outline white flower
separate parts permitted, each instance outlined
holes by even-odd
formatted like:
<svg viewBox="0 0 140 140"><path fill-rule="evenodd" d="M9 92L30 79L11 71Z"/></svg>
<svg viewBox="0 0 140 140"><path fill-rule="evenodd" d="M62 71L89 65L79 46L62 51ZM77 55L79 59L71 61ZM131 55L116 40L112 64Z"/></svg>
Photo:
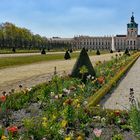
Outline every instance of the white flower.
<svg viewBox="0 0 140 140"><path fill-rule="evenodd" d="M70 131L69 135L70 137L74 137L74 132L72 131Z"/></svg>
<svg viewBox="0 0 140 140"><path fill-rule="evenodd" d="M64 133L64 130L62 129L61 129L57 132L61 135L65 134Z"/></svg>
<svg viewBox="0 0 140 140"><path fill-rule="evenodd" d="M33 88L27 88L27 90L29 93L32 89Z"/></svg>
<svg viewBox="0 0 140 140"><path fill-rule="evenodd" d="M89 102L85 101L84 100L83 105L87 105L88 103Z"/></svg>
<svg viewBox="0 0 140 140"><path fill-rule="evenodd" d="M53 93L55 92L52 92L50 94L52 98L55 94Z"/></svg>
<svg viewBox="0 0 140 140"><path fill-rule="evenodd" d="M87 79L90 79L91 77L91 75L89 75L88 74Z"/></svg>
<svg viewBox="0 0 140 140"><path fill-rule="evenodd" d="M105 123L106 119L103 117L102 119L101 117L101 122L104 123Z"/></svg>
<svg viewBox="0 0 140 140"><path fill-rule="evenodd" d="M99 121L101 120L101 117L99 116L94 116L93 119L95 119Z"/></svg>
<svg viewBox="0 0 140 140"><path fill-rule="evenodd" d="M93 76L91 78L93 81L95 77Z"/></svg>
<svg viewBox="0 0 140 140"><path fill-rule="evenodd" d="M70 94L70 90L69 90L65 88L63 90L64 93L69 94Z"/></svg>

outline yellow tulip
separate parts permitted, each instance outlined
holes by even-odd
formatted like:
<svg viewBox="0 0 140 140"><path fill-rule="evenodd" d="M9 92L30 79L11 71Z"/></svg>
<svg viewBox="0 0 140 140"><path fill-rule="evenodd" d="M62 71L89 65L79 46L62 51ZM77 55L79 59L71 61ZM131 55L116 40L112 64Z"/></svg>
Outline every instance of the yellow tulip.
<svg viewBox="0 0 140 140"><path fill-rule="evenodd" d="M80 104L77 104L77 108L81 107L80 106Z"/></svg>
<svg viewBox="0 0 140 140"><path fill-rule="evenodd" d="M66 127L66 126L68 122L65 120L63 120L61 124L62 127Z"/></svg>
<svg viewBox="0 0 140 140"><path fill-rule="evenodd" d="M71 137L66 137L65 140L72 140Z"/></svg>
<svg viewBox="0 0 140 140"><path fill-rule="evenodd" d="M77 139L78 140L83 140L82 136L78 136Z"/></svg>
<svg viewBox="0 0 140 140"><path fill-rule="evenodd" d="M42 118L43 121L47 121L47 118L45 117Z"/></svg>
<svg viewBox="0 0 140 140"><path fill-rule="evenodd" d="M47 126L47 122L42 122L42 126L46 128Z"/></svg>
<svg viewBox="0 0 140 140"><path fill-rule="evenodd" d="M54 121L56 118L56 116L54 115L52 117Z"/></svg>
<svg viewBox="0 0 140 140"><path fill-rule="evenodd" d="M2 135L1 140L8 140L8 138L6 136Z"/></svg>

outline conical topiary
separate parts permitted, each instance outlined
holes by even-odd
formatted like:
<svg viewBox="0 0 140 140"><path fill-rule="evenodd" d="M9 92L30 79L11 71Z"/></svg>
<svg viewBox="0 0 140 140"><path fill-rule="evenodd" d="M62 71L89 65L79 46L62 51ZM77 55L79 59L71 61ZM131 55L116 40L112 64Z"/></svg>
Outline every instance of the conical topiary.
<svg viewBox="0 0 140 140"><path fill-rule="evenodd" d="M71 53L74 51L71 49L68 51Z"/></svg>
<svg viewBox="0 0 140 140"><path fill-rule="evenodd" d="M130 54L128 49L127 47L124 53L124 54L129 55Z"/></svg>
<svg viewBox="0 0 140 140"><path fill-rule="evenodd" d="M14 54L16 51L16 50L13 46L12 51Z"/></svg>
<svg viewBox="0 0 140 140"><path fill-rule="evenodd" d="M44 47L41 52L42 55L45 55L46 53Z"/></svg>
<svg viewBox="0 0 140 140"><path fill-rule="evenodd" d="M83 81L85 81L86 76L89 75L96 77L95 76L95 71L90 60L85 48L83 48L82 51L81 51L79 56L73 68L71 75L72 77L81 78L82 78ZM87 70L85 74L84 72L84 78L83 80L83 76L81 72L80 72L82 67L84 67L84 70L86 67Z"/></svg>
<svg viewBox="0 0 140 140"><path fill-rule="evenodd" d="M96 55L100 55L100 52L98 48L96 54Z"/></svg>
<svg viewBox="0 0 140 140"><path fill-rule="evenodd" d="M113 53L113 50L111 48L110 53Z"/></svg>
<svg viewBox="0 0 140 140"><path fill-rule="evenodd" d="M67 60L71 58L70 55L68 51L67 50L64 56L64 59Z"/></svg>

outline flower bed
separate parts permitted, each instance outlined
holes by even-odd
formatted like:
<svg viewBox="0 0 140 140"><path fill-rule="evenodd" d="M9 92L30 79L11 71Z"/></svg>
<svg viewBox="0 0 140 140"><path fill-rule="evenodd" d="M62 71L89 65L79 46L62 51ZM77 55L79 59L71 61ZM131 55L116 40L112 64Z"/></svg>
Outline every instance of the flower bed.
<svg viewBox="0 0 140 140"><path fill-rule="evenodd" d="M5 92L4 92L0 102L1 109L0 114L0 122L2 126L0 128L0 135L4 140L4 137L12 138L16 140L25 140L32 139L39 140L43 139L52 140L70 140L97 139L102 138L103 140L107 140L113 137L128 137L126 136L133 137L131 132L127 131L131 129L126 125L129 125L128 120L128 114L124 111L120 111L104 110L99 107L87 109L88 99L97 92L109 82L111 78L115 75L124 67L125 67L134 60L136 55L130 57L118 55L110 61L106 62L98 62L95 68L97 76L96 78L88 75L86 84L82 83L80 79L71 78L66 76L64 78L54 75L51 81L37 86L31 89L22 89L22 86L20 86L21 92L15 94L13 89L9 95L5 95ZM109 131L109 133L106 132Z"/></svg>
<svg viewBox="0 0 140 140"><path fill-rule="evenodd" d="M98 104L102 98L103 97L113 88L111 87L114 87L119 80L132 66L139 57L139 54L137 54L133 56L134 58L129 64L124 67L121 68L115 76L111 78L109 82L104 85L101 89L96 92L96 94L95 94L89 98L89 102L88 106L94 106Z"/></svg>

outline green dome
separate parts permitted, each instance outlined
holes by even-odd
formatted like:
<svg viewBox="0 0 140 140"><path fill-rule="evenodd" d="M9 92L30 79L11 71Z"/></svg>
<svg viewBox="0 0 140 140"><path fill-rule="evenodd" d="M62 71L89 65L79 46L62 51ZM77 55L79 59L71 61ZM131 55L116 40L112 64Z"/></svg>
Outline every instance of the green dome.
<svg viewBox="0 0 140 140"><path fill-rule="evenodd" d="M127 24L127 28L138 28L138 25L135 21L135 19L132 12L131 20L130 23Z"/></svg>

